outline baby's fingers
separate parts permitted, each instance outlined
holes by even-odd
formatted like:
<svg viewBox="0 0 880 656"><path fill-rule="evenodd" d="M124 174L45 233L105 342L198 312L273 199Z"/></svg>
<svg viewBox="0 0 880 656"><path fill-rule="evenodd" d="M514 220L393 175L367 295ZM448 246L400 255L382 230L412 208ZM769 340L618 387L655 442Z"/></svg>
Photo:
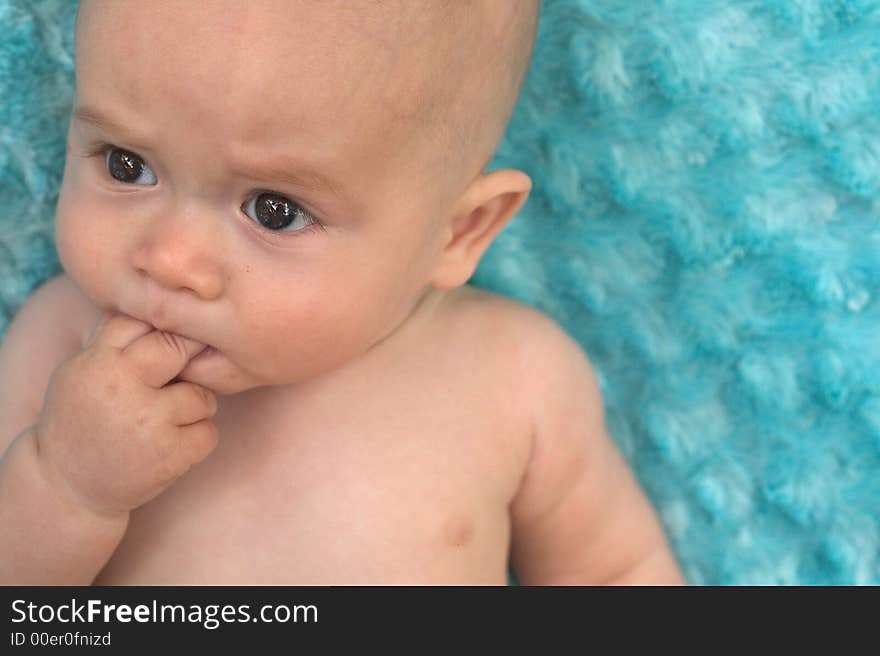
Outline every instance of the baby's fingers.
<svg viewBox="0 0 880 656"><path fill-rule="evenodd" d="M127 315L111 310L105 310L100 319L94 327L92 332L85 345L86 349L96 342L119 350L123 349L137 339L153 330L152 326Z"/></svg>
<svg viewBox="0 0 880 656"><path fill-rule="evenodd" d="M217 411L217 403L215 395L210 391L198 385L188 382L178 382L164 387L160 392L162 400L162 404L168 407L166 416L172 425L183 426L196 423L204 419L214 417Z"/></svg>
<svg viewBox="0 0 880 656"><path fill-rule="evenodd" d="M215 425L208 419L188 425L180 427L181 437L179 448L181 456L189 466L197 464L206 458L218 444L218 431Z"/></svg>
<svg viewBox="0 0 880 656"><path fill-rule="evenodd" d="M138 378L146 385L158 389L176 377L185 367L189 360L206 348L205 344L171 333L154 330L133 342L122 351L124 357L133 364Z"/></svg>

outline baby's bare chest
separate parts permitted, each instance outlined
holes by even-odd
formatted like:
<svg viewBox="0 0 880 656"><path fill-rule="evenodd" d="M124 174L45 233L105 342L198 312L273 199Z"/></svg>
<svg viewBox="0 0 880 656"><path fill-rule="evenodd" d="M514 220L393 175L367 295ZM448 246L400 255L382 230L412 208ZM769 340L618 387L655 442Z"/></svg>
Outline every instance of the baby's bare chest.
<svg viewBox="0 0 880 656"><path fill-rule="evenodd" d="M448 367L428 377L395 365L358 384L324 388L299 398L240 398L222 403L215 421L221 434L218 449L160 496L134 512L125 537L96 584L181 583L278 583L297 584L394 583L505 583L510 530L506 508L517 488L527 454L527 428L505 395L504 384L492 384L493 373L472 363L455 371Z"/></svg>

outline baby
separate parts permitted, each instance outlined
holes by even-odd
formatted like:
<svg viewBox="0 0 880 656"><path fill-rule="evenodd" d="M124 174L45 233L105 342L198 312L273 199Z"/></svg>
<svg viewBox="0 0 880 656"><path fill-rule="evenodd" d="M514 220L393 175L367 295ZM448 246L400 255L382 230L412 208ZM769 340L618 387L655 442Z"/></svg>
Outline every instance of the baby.
<svg viewBox="0 0 880 656"><path fill-rule="evenodd" d="M530 193L531 179L518 170L485 171L506 128L529 62L539 12L536 0L289 0L170 2L81 1L76 30L76 92L56 221L57 250L65 271L34 293L8 328L0 358L0 581L21 584L505 584L509 565L522 584L613 583L677 583L683 580L651 506L605 431L600 393L589 363L575 342L550 319L527 306L466 285L490 243L521 207Z"/></svg>

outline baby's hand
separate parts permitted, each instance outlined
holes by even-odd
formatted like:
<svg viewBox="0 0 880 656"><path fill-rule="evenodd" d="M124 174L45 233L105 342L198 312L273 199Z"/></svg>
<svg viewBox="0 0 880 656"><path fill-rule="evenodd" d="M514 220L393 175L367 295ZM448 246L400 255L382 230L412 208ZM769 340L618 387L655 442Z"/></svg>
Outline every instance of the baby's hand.
<svg viewBox="0 0 880 656"><path fill-rule="evenodd" d="M218 411L214 393L188 381L168 384L205 345L177 335L162 332L125 314L105 315L83 350L57 367L49 381L40 418L34 428L42 466L51 483L94 512L109 516L123 515L159 494L193 465L201 461L216 447L217 429L210 419Z"/></svg>

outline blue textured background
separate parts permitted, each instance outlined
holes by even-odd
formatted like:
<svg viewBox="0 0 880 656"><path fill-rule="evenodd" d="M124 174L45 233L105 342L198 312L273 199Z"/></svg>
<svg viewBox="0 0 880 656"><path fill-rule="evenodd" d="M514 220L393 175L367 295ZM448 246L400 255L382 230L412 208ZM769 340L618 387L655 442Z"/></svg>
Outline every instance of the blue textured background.
<svg viewBox="0 0 880 656"><path fill-rule="evenodd" d="M493 166L515 166L531 174L536 188L523 211L490 249L473 282L532 304L553 317L581 343L598 372L611 430L658 509L691 583L823 584L880 582L880 173L880 0L545 0L534 60L515 118ZM72 42L76 2L0 0L0 333L35 286L60 269L52 241L52 216L63 166L65 121L73 93Z"/></svg>

